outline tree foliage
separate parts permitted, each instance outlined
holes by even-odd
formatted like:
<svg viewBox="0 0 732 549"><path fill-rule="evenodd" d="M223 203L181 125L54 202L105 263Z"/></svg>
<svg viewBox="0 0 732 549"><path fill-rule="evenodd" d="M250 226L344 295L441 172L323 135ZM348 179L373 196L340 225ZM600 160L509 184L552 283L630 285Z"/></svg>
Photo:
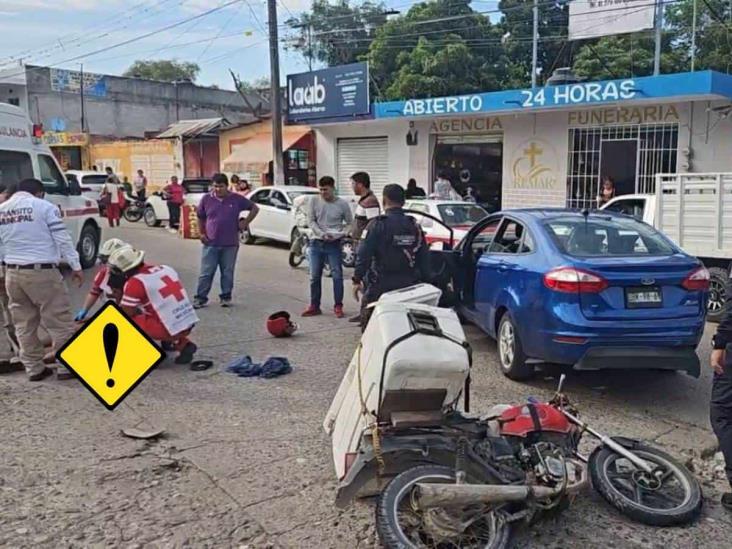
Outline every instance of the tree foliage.
<svg viewBox="0 0 732 549"><path fill-rule="evenodd" d="M199 65L195 63L175 60L136 60L123 74L123 76L170 82L186 80L195 81L200 71Z"/></svg>
<svg viewBox="0 0 732 549"><path fill-rule="evenodd" d="M386 22L385 8L382 3L367 1L358 5L352 4L347 0L341 0L331 3L327 0L314 0L310 11L287 21L288 26L296 32L296 38L288 44L290 48L301 53L306 58L331 66L355 62L367 54L370 42L374 37L375 31Z"/></svg>
<svg viewBox="0 0 732 549"><path fill-rule="evenodd" d="M307 38L310 27L313 60L329 66L363 60L370 61L373 96L381 100L448 95L531 86L533 2L526 0L499 0L500 18L482 13L486 7L466 0L428 0L414 5L401 15L387 20L383 4L368 2L358 5L342 0L330 5L326 0L314 0L312 11L288 23L297 30L296 50L306 57L310 54ZM653 73L654 37L651 31L570 42L566 41L568 21L568 2L558 0L554 2L539 1L538 82L541 86L556 68L571 66L579 76L591 80L644 76ZM695 70L732 71L732 2L728 0L698 0ZM661 71L665 73L691 70L691 39L693 0L678 0L666 4L662 46Z"/></svg>

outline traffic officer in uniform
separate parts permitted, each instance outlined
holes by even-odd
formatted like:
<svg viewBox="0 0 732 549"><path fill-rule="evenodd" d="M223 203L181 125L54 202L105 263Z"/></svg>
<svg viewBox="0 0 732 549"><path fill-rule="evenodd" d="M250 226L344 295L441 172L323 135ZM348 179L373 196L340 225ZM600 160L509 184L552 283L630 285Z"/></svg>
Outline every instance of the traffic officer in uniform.
<svg viewBox="0 0 732 549"><path fill-rule="evenodd" d="M717 438L726 463L726 474L731 488L732 486L732 351L729 346L732 342L732 278L727 285L727 298L725 311L723 319L718 326L713 342L714 349L711 356L711 365L714 370L711 400L710 405L710 416L712 427ZM722 495L721 503L727 510L732 511L732 490ZM729 349L731 354L726 354Z"/></svg>
<svg viewBox="0 0 732 549"><path fill-rule="evenodd" d="M366 306L362 307L362 330L366 327L372 311L367 305L378 300L383 293L407 287L429 279L430 273L428 248L421 229L414 219L404 214L405 192L401 185L389 184L383 188L383 203L385 214L375 218L368 225L358 250L355 270L352 281L354 297L358 300L361 292Z"/></svg>
<svg viewBox="0 0 732 549"><path fill-rule="evenodd" d="M36 179L27 179L20 182L15 193L6 201L0 205L0 243L4 250L4 261L6 265L6 288L9 299L9 307L20 346L20 358L31 381L40 381L53 372L43 364L44 347L38 333L41 323L51 337L54 349L59 349L75 332L69 292L59 268L61 260L68 263L72 270L72 279L81 287L83 278L79 257L70 235L65 226L58 208L53 204L43 199L44 191L42 183ZM72 376L64 367L57 366L57 377L63 380Z"/></svg>
<svg viewBox="0 0 732 549"><path fill-rule="evenodd" d="M22 365L20 365L19 352L20 348L17 339L9 308L9 302L5 286L5 276L4 253L0 244L0 310L2 317L3 326L7 337L11 355L9 359L10 364L14 366L17 365L22 369ZM0 183L0 203L4 202L11 196L14 189L10 188L3 183Z"/></svg>

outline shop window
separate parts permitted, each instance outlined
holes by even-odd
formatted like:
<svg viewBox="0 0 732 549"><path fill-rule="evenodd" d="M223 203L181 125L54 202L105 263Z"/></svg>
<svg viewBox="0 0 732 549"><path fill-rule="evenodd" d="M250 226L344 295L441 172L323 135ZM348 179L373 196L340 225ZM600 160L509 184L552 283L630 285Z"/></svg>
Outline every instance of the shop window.
<svg viewBox="0 0 732 549"><path fill-rule="evenodd" d="M306 150L292 149L287 151L288 167L289 170L307 170L309 166L309 152Z"/></svg>
<svg viewBox="0 0 732 549"><path fill-rule="evenodd" d="M569 133L567 188L566 207L577 209L596 209L602 176L609 176L616 181L616 194L651 194L655 192L655 174L676 172L678 144L678 124L651 124L646 125L576 128L570 128Z"/></svg>
<svg viewBox="0 0 732 549"><path fill-rule="evenodd" d="M8 104L20 107L20 99L16 97L12 97L7 99Z"/></svg>

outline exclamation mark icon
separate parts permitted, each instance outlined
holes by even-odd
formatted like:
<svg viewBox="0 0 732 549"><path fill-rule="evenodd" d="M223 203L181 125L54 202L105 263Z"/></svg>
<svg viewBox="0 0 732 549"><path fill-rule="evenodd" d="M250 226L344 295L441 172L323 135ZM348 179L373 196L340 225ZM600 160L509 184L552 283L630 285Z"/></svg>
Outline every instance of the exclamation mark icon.
<svg viewBox="0 0 732 549"><path fill-rule="evenodd" d="M119 332L117 326L109 322L103 329L103 340L107 364L111 375L119 340ZM115 382L111 377L106 381L106 385L110 388L114 387Z"/></svg>

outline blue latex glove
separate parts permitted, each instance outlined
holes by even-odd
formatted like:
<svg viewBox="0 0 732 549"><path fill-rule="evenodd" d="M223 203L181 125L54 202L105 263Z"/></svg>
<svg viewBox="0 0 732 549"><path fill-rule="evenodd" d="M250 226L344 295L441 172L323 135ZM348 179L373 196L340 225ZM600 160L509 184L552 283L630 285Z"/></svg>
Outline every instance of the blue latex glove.
<svg viewBox="0 0 732 549"><path fill-rule="evenodd" d="M85 309L80 309L76 314L74 318L75 321L83 321L86 316L89 310Z"/></svg>

